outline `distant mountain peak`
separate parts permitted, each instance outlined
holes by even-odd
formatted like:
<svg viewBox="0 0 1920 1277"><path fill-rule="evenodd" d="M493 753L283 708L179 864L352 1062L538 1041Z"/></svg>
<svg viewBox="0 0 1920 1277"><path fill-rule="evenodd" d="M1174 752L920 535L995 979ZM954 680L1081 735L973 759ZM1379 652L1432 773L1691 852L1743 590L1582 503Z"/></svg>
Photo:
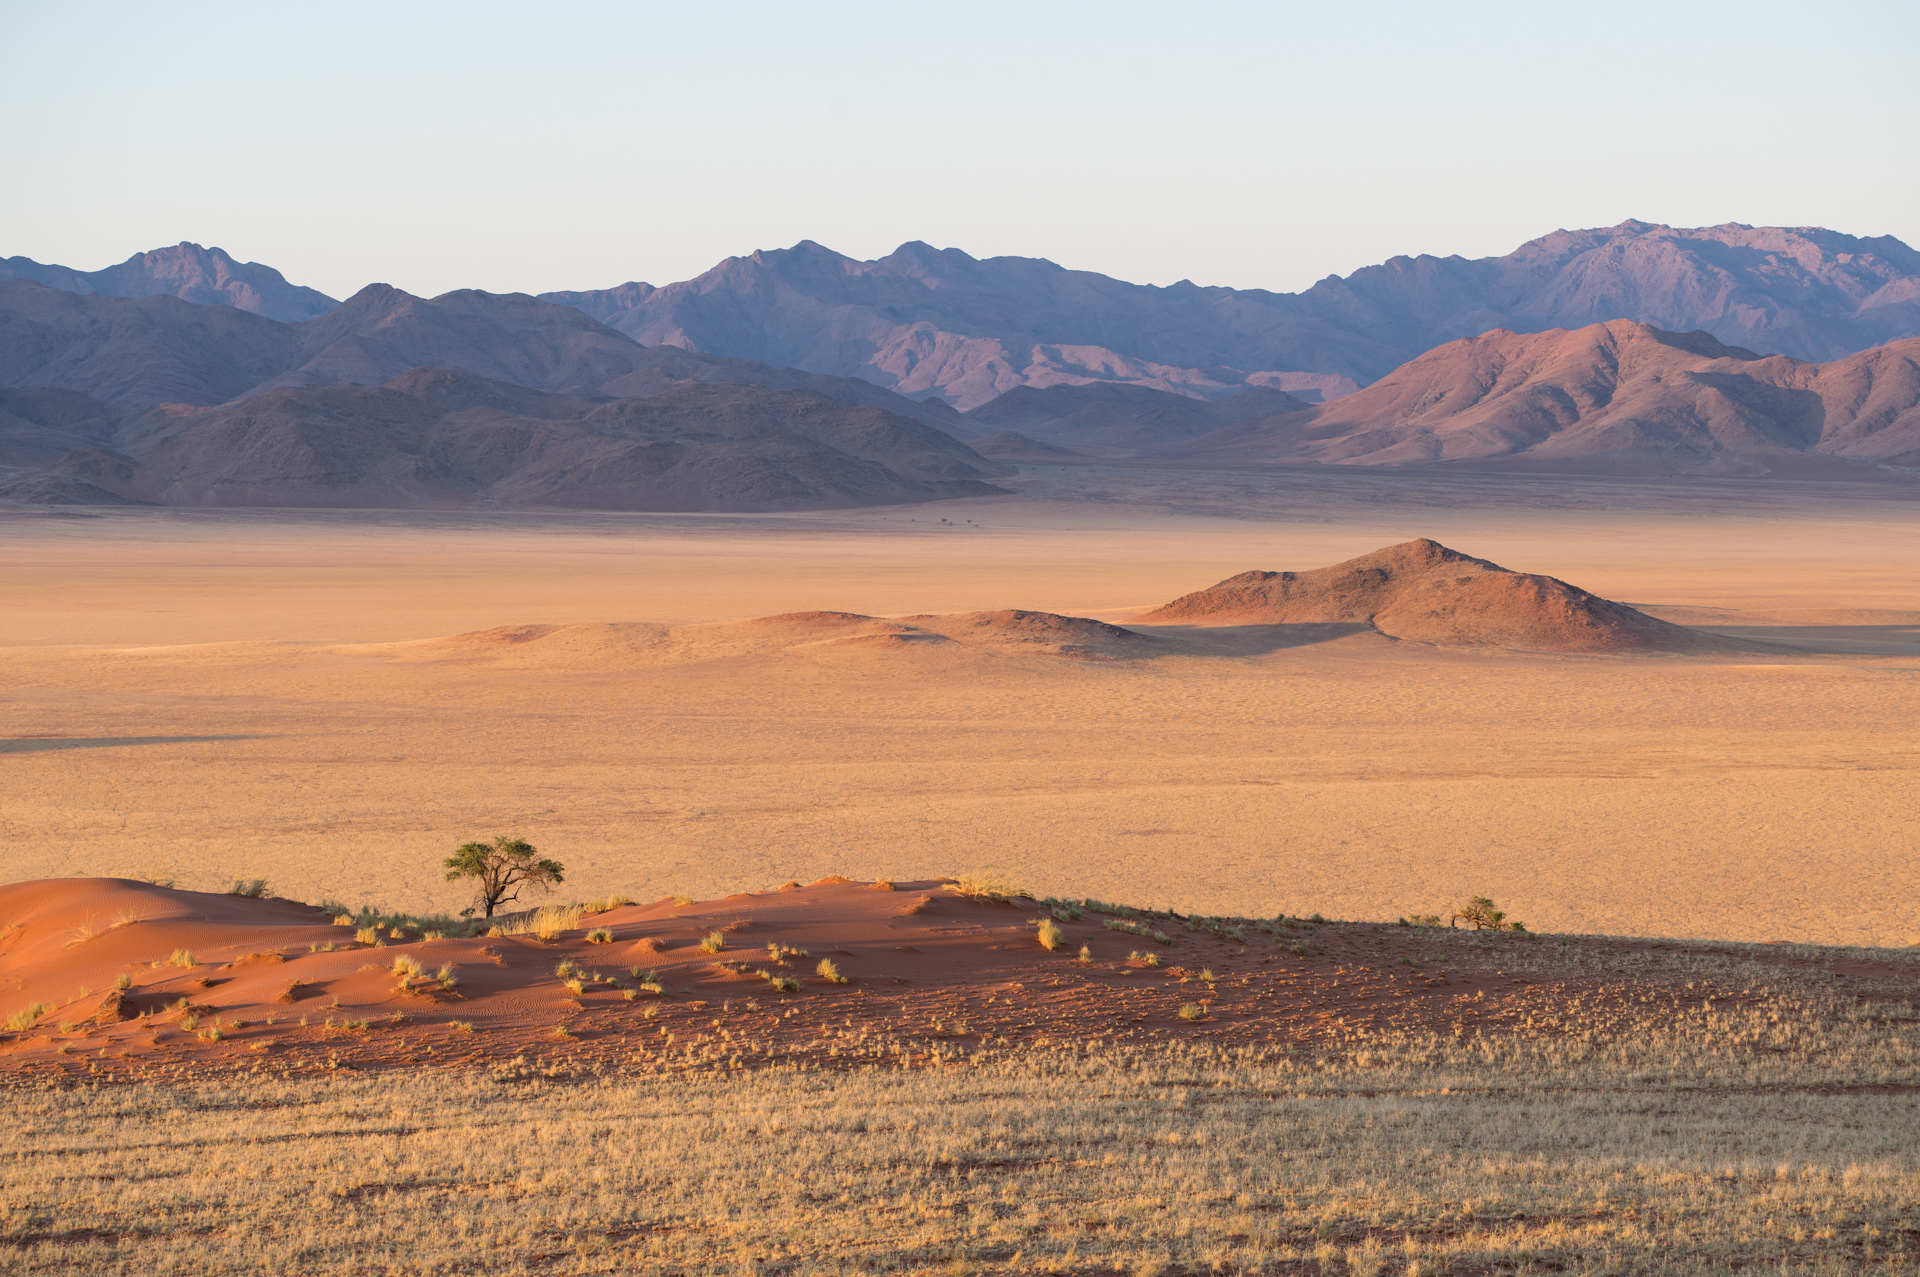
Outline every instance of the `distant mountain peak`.
<svg viewBox="0 0 1920 1277"><path fill-rule="evenodd" d="M89 273L19 257L0 260L0 279L22 278L75 293L139 299L154 296L172 296L198 304L221 304L283 322L298 322L326 313L339 303L316 290L290 284L279 271L259 263L240 262L219 246L208 248L184 239L177 244L137 253L117 265Z"/></svg>

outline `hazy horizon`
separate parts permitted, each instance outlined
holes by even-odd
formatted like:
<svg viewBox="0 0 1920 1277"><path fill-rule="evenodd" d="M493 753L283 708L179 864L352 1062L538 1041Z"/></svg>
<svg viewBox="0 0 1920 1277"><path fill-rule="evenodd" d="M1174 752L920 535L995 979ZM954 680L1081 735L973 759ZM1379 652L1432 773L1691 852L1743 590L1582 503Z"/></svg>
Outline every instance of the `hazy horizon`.
<svg viewBox="0 0 1920 1277"><path fill-rule="evenodd" d="M1616 8L1603 28L1578 15L1501 3L1435 12L1399 4L1331 15L1293 7L1219 5L1174 25L1148 7L971 8L966 22L855 4L816 14L748 5L719 24L703 12L582 4L532 17L505 6L345 7L323 15L213 3L160 11L12 10L2 21L21 62L0 92L16 196L0 214L0 252L91 271L181 239L218 247L340 298L377 279L426 296L461 287L530 292L688 279L727 257L812 240L865 260L913 239L986 256L1036 256L1133 281L1295 290L1399 254L1496 256L1551 230L1644 222L1813 226L1920 243L1920 178L1896 157L1914 152L1920 94L1901 62L1920 34L1920 10L1859 0L1826 12L1816 30L1785 5ZM76 65L89 68L86 95L70 87Z"/></svg>

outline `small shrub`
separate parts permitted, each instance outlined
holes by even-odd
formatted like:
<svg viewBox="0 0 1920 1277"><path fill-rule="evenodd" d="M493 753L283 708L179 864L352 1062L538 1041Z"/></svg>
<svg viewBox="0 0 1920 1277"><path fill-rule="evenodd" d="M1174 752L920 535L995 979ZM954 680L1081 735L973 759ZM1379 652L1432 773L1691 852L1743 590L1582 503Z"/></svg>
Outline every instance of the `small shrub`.
<svg viewBox="0 0 1920 1277"><path fill-rule="evenodd" d="M125 926L134 924L140 920L136 909L130 905L116 912L111 923L111 927L116 929Z"/></svg>
<svg viewBox="0 0 1920 1277"><path fill-rule="evenodd" d="M1126 919L1114 918L1104 923L1107 929L1148 938L1162 945L1169 945L1173 942L1167 934L1145 923Z"/></svg>
<svg viewBox="0 0 1920 1277"><path fill-rule="evenodd" d="M625 1000L629 1002L635 1002L640 994L635 990L625 990L622 995Z"/></svg>
<svg viewBox="0 0 1920 1277"><path fill-rule="evenodd" d="M771 987L777 991L784 992L798 992L801 987L798 980L788 976L772 975L769 979Z"/></svg>
<svg viewBox="0 0 1920 1277"><path fill-rule="evenodd" d="M368 945L374 945L380 943L380 936L378 927L363 927L356 930L356 942Z"/></svg>
<svg viewBox="0 0 1920 1277"><path fill-rule="evenodd" d="M691 895L675 895L672 899L672 904L677 907L681 907L690 906L697 902Z"/></svg>
<svg viewBox="0 0 1920 1277"><path fill-rule="evenodd" d="M352 914L343 912L332 917L332 925L346 927L350 927L355 925L355 919Z"/></svg>
<svg viewBox="0 0 1920 1277"><path fill-rule="evenodd" d="M841 973L831 958L823 958L816 967L817 974L826 981L837 984L844 984L849 983L848 978Z"/></svg>
<svg viewBox="0 0 1920 1277"><path fill-rule="evenodd" d="M595 944L609 944L613 942L614 938L613 932L606 928L596 928L589 931L586 936L587 942Z"/></svg>
<svg viewBox="0 0 1920 1277"><path fill-rule="evenodd" d="M256 878L251 880L235 879L226 894L256 899L267 897L269 888L267 880L263 878Z"/></svg>
<svg viewBox="0 0 1920 1277"><path fill-rule="evenodd" d="M442 964L435 976L443 991L451 992L456 989L458 982L457 969L451 964Z"/></svg>
<svg viewBox="0 0 1920 1277"><path fill-rule="evenodd" d="M725 937L721 931L710 931L700 940L698 947L701 952L709 954L717 953L723 950L725 946Z"/></svg>
<svg viewBox="0 0 1920 1277"><path fill-rule="evenodd" d="M1083 944L1080 949L1076 959L1077 962L1082 965L1087 965L1092 963L1093 959L1089 945Z"/></svg>
<svg viewBox="0 0 1920 1277"><path fill-rule="evenodd" d="M1037 937L1041 945L1050 952L1058 951L1066 942L1066 935L1052 917L1045 917L1040 920Z"/></svg>
<svg viewBox="0 0 1920 1277"><path fill-rule="evenodd" d="M1203 968L1197 977L1204 982L1211 984L1215 982L1217 978L1210 968Z"/></svg>
<svg viewBox="0 0 1920 1277"><path fill-rule="evenodd" d="M565 986L576 995L583 995L585 988L585 981L578 976L567 979L565 982Z"/></svg>
<svg viewBox="0 0 1920 1277"><path fill-rule="evenodd" d="M1188 1003L1181 1006L1178 1013L1183 1020L1192 1021L1197 1021L1205 1019L1207 1014L1204 1007L1196 1003Z"/></svg>
<svg viewBox="0 0 1920 1277"><path fill-rule="evenodd" d="M31 1001L27 1006L15 1013L5 1021L5 1030L13 1032L21 1032L30 1028L39 1018L55 1009L52 1005Z"/></svg>
<svg viewBox="0 0 1920 1277"><path fill-rule="evenodd" d="M449 1026L453 1031L471 1034L474 1032L474 1025L470 1022L454 1020L450 1022Z"/></svg>
<svg viewBox="0 0 1920 1277"><path fill-rule="evenodd" d="M183 968L192 968L198 964L191 950L176 948L168 958L165 964Z"/></svg>
<svg viewBox="0 0 1920 1277"><path fill-rule="evenodd" d="M179 1026L183 1031L192 1032L197 1028L200 1022L197 1015L189 1013L182 1016L179 1022Z"/></svg>
<svg viewBox="0 0 1920 1277"><path fill-rule="evenodd" d="M199 1032L196 1036L201 1040L211 1043L222 1041L224 1035L218 1026L213 1026Z"/></svg>
<svg viewBox="0 0 1920 1277"><path fill-rule="evenodd" d="M1150 968L1157 968L1161 965L1161 961L1158 955L1149 951L1144 956L1145 965Z"/></svg>
<svg viewBox="0 0 1920 1277"><path fill-rule="evenodd" d="M403 954L395 957L391 967L393 974L405 984L424 973L422 966L413 956Z"/></svg>
<svg viewBox="0 0 1920 1277"><path fill-rule="evenodd" d="M113 988L117 990L126 990L130 988L132 984L132 980L130 974L122 973L115 978Z"/></svg>
<svg viewBox="0 0 1920 1277"><path fill-rule="evenodd" d="M1000 867L988 865L962 875L949 884L950 889L975 899L998 902L1007 902L1019 898L1032 899L1032 894L1025 886L1014 881Z"/></svg>
<svg viewBox="0 0 1920 1277"><path fill-rule="evenodd" d="M1401 917L1398 924L1404 927L1438 927L1442 920L1438 914L1416 914Z"/></svg>

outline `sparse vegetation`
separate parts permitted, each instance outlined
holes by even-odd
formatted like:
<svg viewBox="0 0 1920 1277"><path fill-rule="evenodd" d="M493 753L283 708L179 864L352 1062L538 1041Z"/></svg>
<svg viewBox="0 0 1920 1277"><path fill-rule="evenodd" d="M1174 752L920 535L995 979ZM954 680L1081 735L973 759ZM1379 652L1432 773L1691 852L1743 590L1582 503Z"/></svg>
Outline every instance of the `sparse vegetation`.
<svg viewBox="0 0 1920 1277"><path fill-rule="evenodd" d="M816 974L821 978L831 983L838 984L844 984L849 983L848 978L842 974L837 966L831 958L822 958L816 968Z"/></svg>
<svg viewBox="0 0 1920 1277"><path fill-rule="evenodd" d="M1202 1005L1195 1003L1187 1003L1180 1006L1178 1014L1183 1020L1192 1021L1198 1021L1206 1018L1206 1010Z"/></svg>
<svg viewBox="0 0 1920 1277"><path fill-rule="evenodd" d="M609 928L596 928L589 930L585 938L589 944L611 944L614 940L614 933Z"/></svg>
<svg viewBox="0 0 1920 1277"><path fill-rule="evenodd" d="M35 1001L29 1003L9 1017L4 1023L5 1029L10 1032L23 1032L31 1028L38 1020L56 1009L53 1005Z"/></svg>
<svg viewBox="0 0 1920 1277"><path fill-rule="evenodd" d="M1058 951L1067 941L1065 932L1060 928L1052 917L1043 917L1039 922L1037 938L1042 947L1051 952Z"/></svg>
<svg viewBox="0 0 1920 1277"><path fill-rule="evenodd" d="M1017 899L1032 899L1032 893L1000 867L989 865L961 875L948 884L949 889L965 896L979 900L1004 903Z"/></svg>
<svg viewBox="0 0 1920 1277"><path fill-rule="evenodd" d="M725 936L721 931L711 930L698 942L698 948L701 953L712 954L721 952L725 947Z"/></svg>
<svg viewBox="0 0 1920 1277"><path fill-rule="evenodd" d="M192 951L182 948L176 948L165 961L162 965L169 965L182 968L192 968L198 964Z"/></svg>
<svg viewBox="0 0 1920 1277"><path fill-rule="evenodd" d="M1093 963L1093 956L1089 945L1083 944L1080 949L1075 960L1082 965L1087 965Z"/></svg>
<svg viewBox="0 0 1920 1277"><path fill-rule="evenodd" d="M444 863L446 881L471 880L475 883L476 905L484 918L491 919L502 904L517 902L521 890L530 887L547 892L564 881L564 868L558 861L538 857L535 847L520 838L500 835L490 843L470 842L462 845Z"/></svg>
<svg viewBox="0 0 1920 1277"><path fill-rule="evenodd" d="M1105 924L1106 929L1144 937L1162 945L1170 945L1173 941L1167 934L1145 923L1134 920L1118 918L1111 918Z"/></svg>
<svg viewBox="0 0 1920 1277"><path fill-rule="evenodd" d="M263 878L248 879L234 879L226 894L256 899L266 898L269 894L269 885L267 880Z"/></svg>
<svg viewBox="0 0 1920 1277"><path fill-rule="evenodd" d="M381 944L381 937L378 927L360 927L356 932L356 941L362 944L371 945Z"/></svg>

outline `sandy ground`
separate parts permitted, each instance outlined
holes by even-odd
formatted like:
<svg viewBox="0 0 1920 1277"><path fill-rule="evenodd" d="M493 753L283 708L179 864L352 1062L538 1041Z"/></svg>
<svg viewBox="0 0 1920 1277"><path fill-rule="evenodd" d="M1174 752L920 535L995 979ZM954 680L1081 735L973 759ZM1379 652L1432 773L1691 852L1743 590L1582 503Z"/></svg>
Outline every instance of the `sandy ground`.
<svg viewBox="0 0 1920 1277"><path fill-rule="evenodd" d="M458 841L516 831L568 865L570 893L713 896L831 874L909 879L997 862L1040 891L1220 913L1391 919L1489 893L1536 929L1889 945L1920 935L1915 721L1920 720L1920 503L1906 486L1383 475L1157 473L1101 468L1029 472L1020 497L821 517L736 518L123 512L1 515L0 828L10 880L171 866L195 887L266 875L284 895L419 909L463 904L434 868ZM889 615L1019 606L1117 620L1244 569L1313 567L1421 534L1521 570L1545 572L1670 618L1798 644L1803 653L1761 660L1581 658L1439 650L1363 636L1263 650L1180 650L1146 659L1088 661L989 647L905 651L817 641L644 655L592 631L536 645L387 646L503 625L646 621L691 625L814 608Z"/></svg>
<svg viewBox="0 0 1920 1277"><path fill-rule="evenodd" d="M1629 1034L1650 1023L1683 1023L1692 1009L1765 1015L1841 980L1856 998L1908 999L1920 961L1905 952L1594 938L1567 940L1464 928L1168 916L965 892L954 882L865 883L834 879L711 900L603 901L530 932L523 912L484 934L442 934L420 921L356 919L343 927L314 905L167 889L119 879L54 879L0 886L0 992L10 1017L0 1043L0 1086L19 1075L123 1081L178 1069L482 1066L568 1063L639 1073L785 1065L816 1069L944 1066L979 1051L1055 1053L1066 1045L1304 1048L1375 1038Z"/></svg>

